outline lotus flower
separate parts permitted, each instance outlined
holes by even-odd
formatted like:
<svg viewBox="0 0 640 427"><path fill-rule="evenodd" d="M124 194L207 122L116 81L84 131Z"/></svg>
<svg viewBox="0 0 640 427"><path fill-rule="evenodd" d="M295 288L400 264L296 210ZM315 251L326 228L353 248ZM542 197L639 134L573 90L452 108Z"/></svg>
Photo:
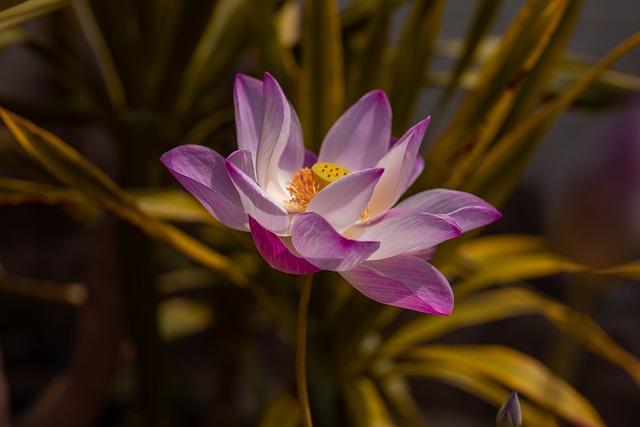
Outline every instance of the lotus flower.
<svg viewBox="0 0 640 427"><path fill-rule="evenodd" d="M263 81L244 75L237 75L234 90L238 149L226 158L206 147L194 145L179 146L162 155L162 162L182 185L195 196L216 219L230 228L251 232L258 251L273 268L292 274L309 274L324 270L336 271L365 296L382 303L432 314L449 314L453 307L453 293L445 277L427 261L439 243L455 237L466 231L495 221L501 216L492 206L475 196L462 192L440 189L425 191L396 204L402 195L421 173L424 165L418 150L429 122L429 117L416 124L397 140L391 138L391 108L385 93L377 90L363 96L337 120L324 139L318 156L305 150L299 118L276 80L266 72Z"/></svg>

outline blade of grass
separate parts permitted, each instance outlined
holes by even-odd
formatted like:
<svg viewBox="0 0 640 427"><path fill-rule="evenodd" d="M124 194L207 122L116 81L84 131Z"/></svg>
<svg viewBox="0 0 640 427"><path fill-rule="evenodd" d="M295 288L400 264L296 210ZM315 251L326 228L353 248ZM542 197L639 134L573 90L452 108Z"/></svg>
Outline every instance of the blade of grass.
<svg viewBox="0 0 640 427"><path fill-rule="evenodd" d="M398 366L395 372L405 375L419 375L424 366L436 365L453 367L479 379L487 378L500 384L509 389L517 389L519 394L528 398L541 407L546 409L574 424L589 427L605 427L604 422L593 406L570 385L552 373L540 362L511 348L498 345L431 345L412 351L408 356L417 363L408 362Z"/></svg>
<svg viewBox="0 0 640 427"><path fill-rule="evenodd" d="M304 28L302 44L302 66L298 102L297 106L305 133L305 140L309 149L317 152L323 138L326 133L344 109L344 100L345 94L344 77L343 51L340 18L336 0L309 0L304 3Z"/></svg>
<svg viewBox="0 0 640 427"><path fill-rule="evenodd" d="M640 386L640 360L624 349L614 340L588 315L580 313L533 290L518 288L506 288L489 291L456 303L455 314L449 318L423 317L412 320L395 331L379 348L379 354L386 359L400 357L421 343L432 340L460 329L517 316L541 315L564 334L572 337L586 349L623 370Z"/></svg>
<svg viewBox="0 0 640 427"><path fill-rule="evenodd" d="M426 164L432 165L428 174L424 174L423 182L429 187L437 187L442 185L446 179L457 156L464 155L475 142L475 135L487 116L487 112L492 110L508 92L519 86L544 49L559 20L566 5L566 0L543 1L539 0L529 0L522 8L503 36L501 44L492 57L485 61L481 68L476 85L463 99L455 114L426 157Z"/></svg>
<svg viewBox="0 0 640 427"><path fill-rule="evenodd" d="M379 86L379 81L382 74L382 69L383 57L386 50L389 36L391 19L395 6L391 1L385 0L378 0L367 25L361 46L355 52L349 53L354 58L348 70L347 98L349 106L365 93Z"/></svg>
<svg viewBox="0 0 640 427"><path fill-rule="evenodd" d="M225 274L236 284L246 285L248 280L239 268L229 259L211 249L167 223L152 219L143 213L125 191L119 187L103 172L81 155L54 135L36 126L32 123L4 109L0 109L0 116L21 146L59 180L80 191L104 209L141 228L150 235L170 244L190 257L208 266Z"/></svg>
<svg viewBox="0 0 640 427"><path fill-rule="evenodd" d="M508 396L511 390L499 383L489 378L479 375L475 370L452 366L445 361L437 364L432 361L430 365L419 365L399 366L397 370L404 372L412 376L416 376L438 380L464 390L489 403L499 408ZM558 427L558 423L552 415L521 398L520 403L524 421L528 427Z"/></svg>
<svg viewBox="0 0 640 427"><path fill-rule="evenodd" d="M394 51L394 57L390 74L390 85L388 93L394 114L394 135L409 127L413 110L420 94L420 90L434 50L444 8L444 0L417 0L410 11L399 41Z"/></svg>
<svg viewBox="0 0 640 427"><path fill-rule="evenodd" d="M502 205L515 186L526 165L540 143L544 134L550 127L560 114L566 110L571 104L587 87L601 76L613 62L640 44L640 31L629 37L614 49L593 68L578 81L560 95L545 104L497 142L483 159L476 173L466 183L461 189L478 195L498 207Z"/></svg>
<svg viewBox="0 0 640 427"><path fill-rule="evenodd" d="M0 12L0 32L4 31L9 28L36 17L50 12L65 6L72 2L70 0L26 0L28 1L16 2L12 1L10 6L3 8Z"/></svg>
<svg viewBox="0 0 640 427"><path fill-rule="evenodd" d="M98 64L112 108L119 109L127 105L127 100L123 84L112 55L92 10L87 0L79 0L72 3L79 24Z"/></svg>
<svg viewBox="0 0 640 427"><path fill-rule="evenodd" d="M492 25L502 6L503 0L482 0L478 5L463 44L463 49L449 78L448 82L435 107L434 116L439 117L445 110L453 95L458 88L462 77L469 68L472 63L477 51Z"/></svg>

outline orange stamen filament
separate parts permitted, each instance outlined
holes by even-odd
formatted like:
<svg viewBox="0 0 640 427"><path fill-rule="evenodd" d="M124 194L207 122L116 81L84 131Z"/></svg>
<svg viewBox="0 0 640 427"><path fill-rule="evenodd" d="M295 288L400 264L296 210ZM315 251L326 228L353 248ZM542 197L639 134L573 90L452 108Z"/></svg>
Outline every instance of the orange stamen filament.
<svg viewBox="0 0 640 427"><path fill-rule="evenodd" d="M286 189L292 197L284 204L288 211L293 212L302 212L306 210L310 202L323 187L316 178L312 169L305 166L294 173L291 180L287 181L286 185ZM369 205L367 205L364 210L359 219L363 221L369 219ZM332 180L336 180L350 172L341 170L340 169L341 176L336 175ZM324 186L328 184L326 182Z"/></svg>
<svg viewBox="0 0 640 427"><path fill-rule="evenodd" d="M287 204L293 210L304 211L313 197L320 191L320 186L314 179L313 174L310 168L305 167L298 170L293 176L291 180L287 182L286 190L288 191L291 197Z"/></svg>

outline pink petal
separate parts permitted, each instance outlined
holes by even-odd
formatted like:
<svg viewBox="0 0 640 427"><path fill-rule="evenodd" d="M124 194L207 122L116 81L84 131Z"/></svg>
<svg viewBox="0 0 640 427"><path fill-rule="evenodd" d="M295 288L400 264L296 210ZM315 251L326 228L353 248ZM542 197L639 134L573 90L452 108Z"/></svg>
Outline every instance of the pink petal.
<svg viewBox="0 0 640 427"><path fill-rule="evenodd" d="M336 163L353 171L373 167L384 155L388 150L391 126L391 109L387 98L384 92L376 90L363 96L339 118L329 131L322 144L319 156L319 162Z"/></svg>
<svg viewBox="0 0 640 427"><path fill-rule="evenodd" d="M323 189L312 199L307 208L307 212L313 212L317 213L330 223L337 232L341 233L354 224L362 215L380 178L383 173L383 169L366 169L351 173L335 181Z"/></svg>
<svg viewBox="0 0 640 427"><path fill-rule="evenodd" d="M278 179L278 166L289 139L291 128L291 111L289 103L276 80L266 72L264 76L263 91L264 113L259 143L257 148L256 169L257 183L272 194L270 190L270 185L279 186Z"/></svg>
<svg viewBox="0 0 640 427"><path fill-rule="evenodd" d="M447 217L426 213L418 213L395 216L383 219L374 225L364 227L364 231L357 239L362 240L372 240L380 242L380 248L374 254L369 257L368 261L393 257L408 252L422 252L443 242L461 235L461 230L456 222Z"/></svg>
<svg viewBox="0 0 640 427"><path fill-rule="evenodd" d="M244 209L239 196L226 170L224 158L214 151L206 147L195 145L183 145L170 150L161 157L161 161L179 182L203 205L212 216L228 227L244 231L248 230L247 215Z"/></svg>
<svg viewBox="0 0 640 427"><path fill-rule="evenodd" d="M409 179L404 189L400 189L400 195L404 194L417 179L420 176L424 169L425 164L421 153L418 151L417 155L410 174Z"/></svg>
<svg viewBox="0 0 640 427"><path fill-rule="evenodd" d="M436 269L424 260L410 256L397 256L397 257L376 261L367 262L349 271L339 272L351 285L366 296L381 303L431 314L444 315L449 315L453 308L453 294L450 286L445 277Z"/></svg>
<svg viewBox="0 0 640 427"><path fill-rule="evenodd" d="M241 201L245 211L266 229L277 234L284 234L288 231L289 225L289 217L287 212L278 201L275 200L252 179L250 175L250 171L244 171L237 166L234 161L240 164L244 163L230 156L231 160L226 160L226 167L229 175L238 192Z"/></svg>
<svg viewBox="0 0 640 427"><path fill-rule="evenodd" d="M291 127L288 140L279 162L279 168L285 172L285 175L290 176L304 165L305 151L301 125L298 116L292 106L290 104L291 118Z"/></svg>
<svg viewBox="0 0 640 427"><path fill-rule="evenodd" d="M263 102L263 83L259 80L246 75L238 74L235 79L234 92L234 97L235 117L238 148L248 150L255 160L258 148L258 143L260 138L264 113Z"/></svg>
<svg viewBox="0 0 640 427"><path fill-rule="evenodd" d="M317 155L313 152L309 150L305 150L304 160L303 164L303 168L304 167L312 168L313 164L317 163L318 159Z"/></svg>
<svg viewBox="0 0 640 427"><path fill-rule="evenodd" d="M478 197L471 194L459 191L444 189L432 189L417 194L404 200L389 212L390 215L423 212L448 215L456 220L460 226L463 232L492 223L503 216L493 206Z"/></svg>
<svg viewBox="0 0 640 427"><path fill-rule="evenodd" d="M412 176L413 168L419 148L429 123L431 117L429 117L413 126L391 149L375 166L384 168L385 172L381 178L375 190L370 203L370 215L373 217L385 211L395 204L407 187Z"/></svg>
<svg viewBox="0 0 640 427"><path fill-rule="evenodd" d="M337 233L323 217L315 213L307 212L298 214L293 218L291 226L291 237L294 248L312 264L324 270L342 271L351 269L360 264L379 248L379 242L349 240Z"/></svg>
<svg viewBox="0 0 640 427"><path fill-rule="evenodd" d="M268 264L272 267L280 271L291 274L312 274L321 270L314 266L304 259L293 254L283 242L281 238L265 229L253 218L249 217L249 223L252 236L255 244L259 252Z"/></svg>
<svg viewBox="0 0 640 427"><path fill-rule="evenodd" d="M251 180L256 181L254 163L252 158L252 154L247 150L240 149L232 153L227 157L227 161L230 162L238 168L248 176Z"/></svg>

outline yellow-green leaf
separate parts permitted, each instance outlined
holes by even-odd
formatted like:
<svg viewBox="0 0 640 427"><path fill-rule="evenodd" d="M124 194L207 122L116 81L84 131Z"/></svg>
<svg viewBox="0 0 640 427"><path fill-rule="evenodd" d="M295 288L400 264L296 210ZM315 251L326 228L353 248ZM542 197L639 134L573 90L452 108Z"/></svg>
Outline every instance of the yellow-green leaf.
<svg viewBox="0 0 640 427"><path fill-rule="evenodd" d="M462 366L454 366L442 359L439 364L431 359L429 364L401 364L394 369L412 376L417 376L437 380L461 389L495 406L497 410L507 398L511 390L498 382L478 374L475 370ZM524 422L527 427L558 427L557 421L549 412L534 405L523 399L519 399L523 414Z"/></svg>
<svg viewBox="0 0 640 427"><path fill-rule="evenodd" d="M0 116L21 146L50 173L69 186L80 191L104 209L144 230L148 235L168 243L191 258L224 274L235 283L245 286L251 283L240 268L231 260L169 224L158 220L154 220L139 209L135 202L102 171L80 154L53 134L14 114L0 108Z"/></svg>
<svg viewBox="0 0 640 427"><path fill-rule="evenodd" d="M552 300L532 290L517 288L505 288L485 292L456 303L452 317L419 317L403 325L384 341L378 351L381 356L387 358L398 357L421 343L463 328L512 317L537 314L543 316L563 333L573 336L582 346L603 359L615 364L628 373L640 387L640 361L617 343L587 315L579 313L567 306Z"/></svg>
<svg viewBox="0 0 640 427"><path fill-rule="evenodd" d="M542 237L523 235L497 235L478 238L464 242L458 249L459 260L463 267L452 274L461 276L460 280L455 287L456 298L460 298L476 290L495 284L547 276L567 272L574 272L585 271L587 267L574 263L562 255L550 249Z"/></svg>
<svg viewBox="0 0 640 427"><path fill-rule="evenodd" d="M506 106L501 104L510 103L514 90L520 86L523 79L535 64L546 47L562 16L567 5L567 0L529 0L522 8L503 36L500 46L492 57L485 61L479 73L477 85L463 99L455 114L427 156L426 163L433 166L425 177L429 187L441 186L448 176L457 158L473 147L487 115L496 107L500 117L494 118L490 126L495 127L503 118L508 110Z"/></svg>
<svg viewBox="0 0 640 427"><path fill-rule="evenodd" d="M568 108L571 104L588 86L599 78L613 62L640 44L640 31L627 39L619 45L578 81L560 95L545 104L498 141L483 159L472 179L468 180L462 189L479 195L496 206L501 206L516 184L528 161L542 139L543 135L560 114Z"/></svg>
<svg viewBox="0 0 640 427"><path fill-rule="evenodd" d="M71 3L71 0L28 0L24 1L12 1L11 7L3 8L0 12L0 32L1 32L12 26L17 25L23 22L67 5L67 4Z"/></svg>
<svg viewBox="0 0 640 427"><path fill-rule="evenodd" d="M271 401L267 408L258 425L258 427L296 427L300 425L300 407L298 402L293 395L287 392L282 392Z"/></svg>
<svg viewBox="0 0 640 427"><path fill-rule="evenodd" d="M590 403L570 385L560 378L553 375L542 363L531 357L510 348L498 345L429 345L408 353L409 361L399 364L396 370L405 375L419 375L423 366L437 365L448 366L468 375L481 379L485 378L498 383L509 389L516 389L520 395L574 424L587 427L604 427L604 422Z"/></svg>
<svg viewBox="0 0 640 427"><path fill-rule="evenodd" d="M27 203L62 204L83 204L88 202L81 192L53 185L5 177L0 177L0 204L17 205Z"/></svg>
<svg viewBox="0 0 640 427"><path fill-rule="evenodd" d="M353 425L359 427L395 427L386 405L375 384L372 380L363 376L345 383L344 390L351 420Z"/></svg>
<svg viewBox="0 0 640 427"><path fill-rule="evenodd" d="M171 298L162 301L158 307L158 312L159 332L164 341L169 342L200 332L208 328L211 324L214 318L213 312L210 306L204 303L184 298Z"/></svg>

